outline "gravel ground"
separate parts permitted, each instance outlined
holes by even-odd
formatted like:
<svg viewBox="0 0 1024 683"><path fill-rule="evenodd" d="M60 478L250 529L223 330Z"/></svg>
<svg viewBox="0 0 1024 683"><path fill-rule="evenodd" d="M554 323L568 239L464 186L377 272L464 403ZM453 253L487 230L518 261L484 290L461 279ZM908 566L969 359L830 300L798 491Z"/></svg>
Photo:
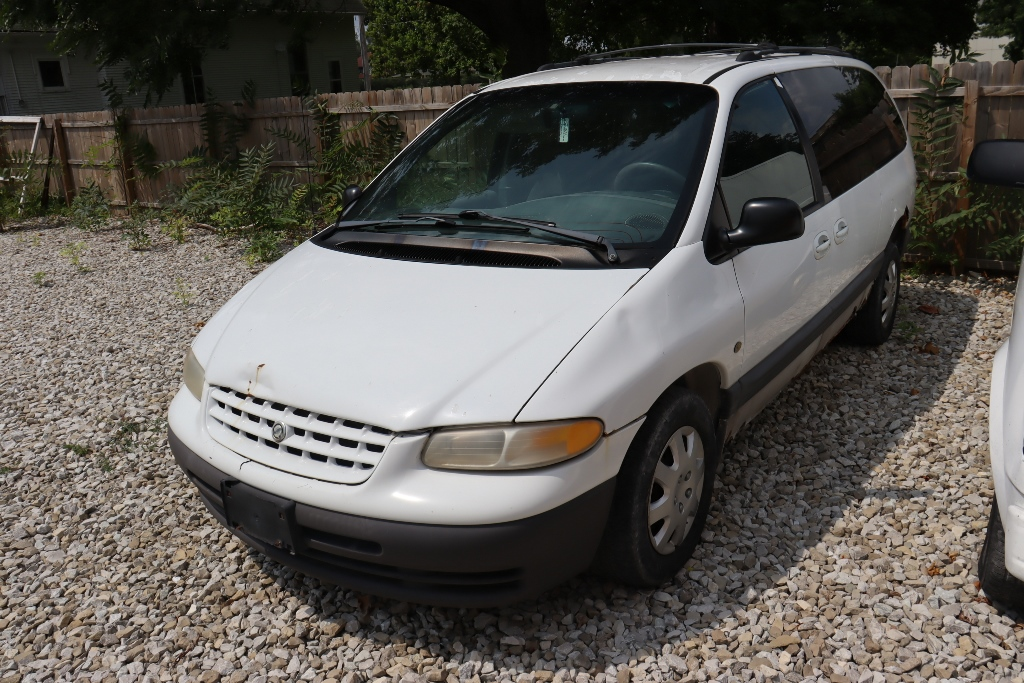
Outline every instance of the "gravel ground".
<svg viewBox="0 0 1024 683"><path fill-rule="evenodd" d="M992 355L1009 328L1013 283L981 280L905 280L898 338L875 351L833 344L729 448L703 546L673 584L656 591L635 591L584 576L529 603L492 611L430 609L362 596L304 578L251 552L214 521L175 466L165 440L165 410L179 382L181 359L198 326L251 276L235 246L201 234L180 246L154 235L153 250L132 253L116 234L38 227L0 235L0 682L49 680L358 681L504 681L825 680L854 682L946 679L1023 681L1024 627L997 612L979 593L975 571L993 493L986 461L988 379Z"/></svg>

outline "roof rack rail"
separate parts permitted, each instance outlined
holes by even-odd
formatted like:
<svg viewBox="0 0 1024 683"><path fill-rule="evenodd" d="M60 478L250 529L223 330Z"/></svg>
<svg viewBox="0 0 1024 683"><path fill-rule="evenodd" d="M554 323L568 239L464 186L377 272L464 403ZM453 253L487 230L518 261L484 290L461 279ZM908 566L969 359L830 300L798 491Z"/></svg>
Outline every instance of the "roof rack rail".
<svg viewBox="0 0 1024 683"><path fill-rule="evenodd" d="M638 58L624 56L631 53L661 50L675 50L703 48L698 54L737 54L736 61L742 62L759 60L764 57L788 54L801 55L817 54L847 57L853 56L837 48L829 46L779 46L772 43L677 43L635 47L599 53L586 54L566 62L551 63L540 66L538 71Z"/></svg>

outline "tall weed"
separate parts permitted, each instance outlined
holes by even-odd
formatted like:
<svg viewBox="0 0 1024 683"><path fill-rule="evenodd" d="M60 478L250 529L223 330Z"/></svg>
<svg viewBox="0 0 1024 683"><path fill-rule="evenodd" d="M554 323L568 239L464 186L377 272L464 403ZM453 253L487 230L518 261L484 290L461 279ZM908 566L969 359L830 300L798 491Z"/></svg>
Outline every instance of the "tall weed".
<svg viewBox="0 0 1024 683"><path fill-rule="evenodd" d="M954 142L964 116L962 99L953 96L954 89L964 86L963 82L951 76L948 65L942 72L930 66L928 77L919 84L926 89L917 96L914 109L915 132L912 142L918 177L915 200L915 212L910 224L912 250L924 253L932 265L948 264L954 273L959 271L966 258L966 231L987 208L986 203L972 197L971 188L963 168L947 172L951 155L955 153Z"/></svg>
<svg viewBox="0 0 1024 683"><path fill-rule="evenodd" d="M208 158L192 157L178 166L189 171L189 178L179 190L171 209L177 214L197 222L210 223L227 234L244 238L248 242L247 257L253 262L274 260L278 254L280 241L298 233L305 217L293 198L296 182L291 173L274 173L271 169L275 151L273 142L260 147L242 151L236 163L214 161Z"/></svg>
<svg viewBox="0 0 1024 683"><path fill-rule="evenodd" d="M352 126L344 126L342 114L329 111L325 98L311 97L306 101L315 122L311 137L286 129L268 129L274 136L295 146L310 160L310 168L300 171L275 171L272 167L276 152L275 144L271 143L238 152L237 158L213 158L204 149L173 166L186 172L186 180L176 191L171 207L174 221L208 224L225 234L244 238L247 243L246 257L251 263L271 261L280 256L282 243L298 241L332 220L341 206L344 188L353 183L366 185L400 150L404 135L394 115L374 113Z"/></svg>
<svg viewBox="0 0 1024 683"><path fill-rule="evenodd" d="M269 133L299 148L312 163L305 182L298 187L296 198L305 204L310 214L322 221L342 208L342 193L349 184L367 185L401 149L405 136L394 114L374 112L352 126L345 126L342 113L330 111L326 97L307 97L306 104L313 118L314 128L312 139L289 129L267 128Z"/></svg>
<svg viewBox="0 0 1024 683"><path fill-rule="evenodd" d="M94 182L82 187L73 200L70 208L69 217L72 224L80 229L91 232L98 230L106 226L110 218L110 206L100 188Z"/></svg>

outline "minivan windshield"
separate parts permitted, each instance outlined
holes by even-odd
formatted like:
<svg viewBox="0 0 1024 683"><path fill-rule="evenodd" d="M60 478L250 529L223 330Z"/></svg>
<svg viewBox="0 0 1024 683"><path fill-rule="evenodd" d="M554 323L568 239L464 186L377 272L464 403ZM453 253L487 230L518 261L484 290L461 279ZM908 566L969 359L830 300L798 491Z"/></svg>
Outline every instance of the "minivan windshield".
<svg viewBox="0 0 1024 683"><path fill-rule="evenodd" d="M623 246L672 246L687 216L703 168L717 106L715 90L705 86L675 83L599 82L509 88L481 93L462 103L423 134L346 210L343 221L377 221L418 214L457 216L481 214L548 222L561 228L589 233ZM447 225L440 234L466 238L466 232L483 233L499 225L493 221L458 221L456 230ZM549 241L558 237L527 230L520 233L500 232L502 240ZM388 229L439 235L430 225L410 223L407 227L390 225Z"/></svg>

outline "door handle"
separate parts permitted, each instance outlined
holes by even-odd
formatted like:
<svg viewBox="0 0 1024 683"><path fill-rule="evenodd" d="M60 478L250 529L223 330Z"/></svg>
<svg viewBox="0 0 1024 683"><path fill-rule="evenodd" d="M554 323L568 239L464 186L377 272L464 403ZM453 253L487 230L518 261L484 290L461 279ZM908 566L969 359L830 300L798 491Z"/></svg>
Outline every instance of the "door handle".
<svg viewBox="0 0 1024 683"><path fill-rule="evenodd" d="M840 219L835 226L835 243L840 244L845 240L849 233L849 227L845 220Z"/></svg>
<svg viewBox="0 0 1024 683"><path fill-rule="evenodd" d="M823 232L818 234L815 239L815 245L814 249L815 259L822 259L831 247L832 241L828 234Z"/></svg>

